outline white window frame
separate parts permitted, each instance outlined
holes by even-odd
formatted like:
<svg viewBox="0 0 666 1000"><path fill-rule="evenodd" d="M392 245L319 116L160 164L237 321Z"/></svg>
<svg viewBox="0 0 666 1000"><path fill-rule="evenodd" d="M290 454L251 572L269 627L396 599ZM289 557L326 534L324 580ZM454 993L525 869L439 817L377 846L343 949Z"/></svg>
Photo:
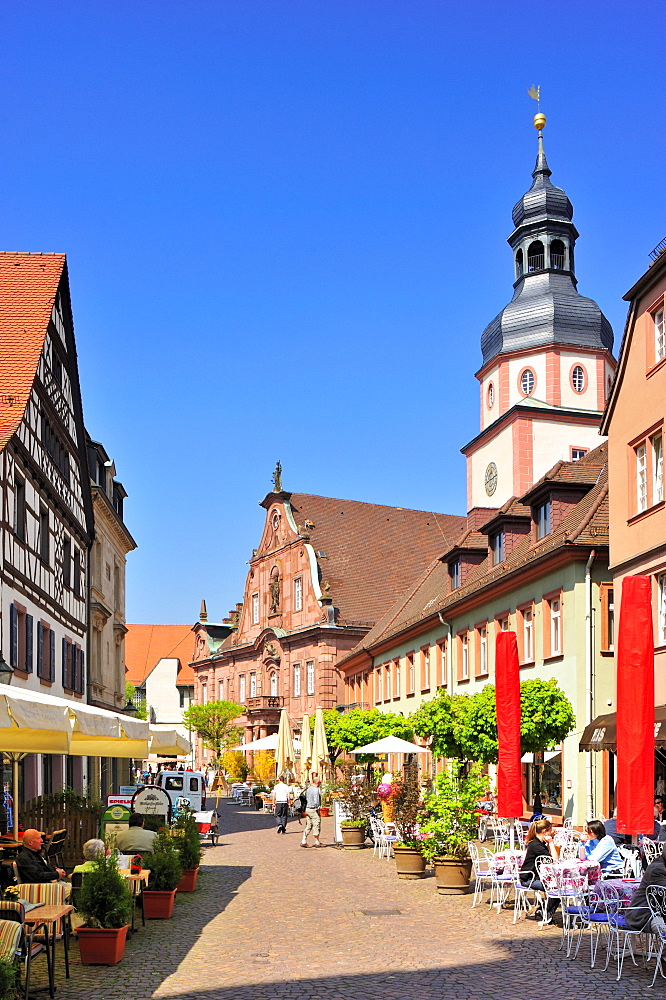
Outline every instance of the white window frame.
<svg viewBox="0 0 666 1000"><path fill-rule="evenodd" d="M254 625L259 623L259 593L254 593L251 598L251 612L252 624Z"/></svg>
<svg viewBox="0 0 666 1000"><path fill-rule="evenodd" d="M530 396L534 391L536 380L534 371L530 368L526 368L521 374L520 379L520 389L524 396Z"/></svg>
<svg viewBox="0 0 666 1000"><path fill-rule="evenodd" d="M302 610L303 606L303 581L301 576L294 579L294 610L297 612Z"/></svg>
<svg viewBox="0 0 666 1000"><path fill-rule="evenodd" d="M245 702L246 698L246 679L245 674L239 674L239 701L241 704Z"/></svg>
<svg viewBox="0 0 666 1000"><path fill-rule="evenodd" d="M652 459L652 503L655 504L664 500L663 454L663 437L661 432L651 437Z"/></svg>
<svg viewBox="0 0 666 1000"><path fill-rule="evenodd" d="M571 453L572 457L571 459L573 462L578 461L585 456L588 452L588 450L583 448L572 448Z"/></svg>
<svg viewBox="0 0 666 1000"><path fill-rule="evenodd" d="M585 371L582 365L577 364L572 368L571 379L573 388L575 392L579 394L584 391L586 382ZM577 372L580 375L577 377Z"/></svg>
<svg viewBox="0 0 666 1000"><path fill-rule="evenodd" d="M202 682L201 689L202 700L202 704L205 705L208 703L208 689L207 682Z"/></svg>
<svg viewBox="0 0 666 1000"><path fill-rule="evenodd" d="M251 671L249 675L249 694L250 698L255 698L257 695L257 681L256 672Z"/></svg>
<svg viewBox="0 0 666 1000"><path fill-rule="evenodd" d="M220 679L218 682L218 697L220 701L224 701L224 679Z"/></svg>
<svg viewBox="0 0 666 1000"><path fill-rule="evenodd" d="M468 634L461 636L461 680L469 680L469 638Z"/></svg>
<svg viewBox="0 0 666 1000"><path fill-rule="evenodd" d="M523 646L524 662L530 662L534 660L534 641L533 618L533 608L525 608L522 613L523 619Z"/></svg>
<svg viewBox="0 0 666 1000"><path fill-rule="evenodd" d="M416 690L415 679L415 667L414 656L410 655L407 659L408 667L408 686L409 684L408 694L414 694Z"/></svg>
<svg viewBox="0 0 666 1000"><path fill-rule="evenodd" d="M550 656L560 655L562 651L561 598L553 598L549 600L550 614Z"/></svg>
<svg viewBox="0 0 666 1000"><path fill-rule="evenodd" d="M399 698L401 694L401 670L399 660L395 664L395 688L394 697Z"/></svg>
<svg viewBox="0 0 666 1000"><path fill-rule="evenodd" d="M300 663L295 663L293 666L293 693L294 697L299 697L301 693L301 667Z"/></svg>
<svg viewBox="0 0 666 1000"><path fill-rule="evenodd" d="M312 696L315 692L315 664L314 660L306 661L306 676L307 694Z"/></svg>
<svg viewBox="0 0 666 1000"><path fill-rule="evenodd" d="M448 656L449 640L446 639L439 644L440 648L440 661L441 665L440 680L440 686L445 687L447 686L448 676Z"/></svg>
<svg viewBox="0 0 666 1000"><path fill-rule="evenodd" d="M428 647L422 651L423 655L423 689L430 689L430 648Z"/></svg>
<svg viewBox="0 0 666 1000"><path fill-rule="evenodd" d="M479 647L479 671L480 675L484 675L488 673L488 655L487 632L487 626L482 626L479 631L480 636Z"/></svg>
<svg viewBox="0 0 666 1000"><path fill-rule="evenodd" d="M277 672L270 673L270 695L275 698L278 694L278 681Z"/></svg>
<svg viewBox="0 0 666 1000"><path fill-rule="evenodd" d="M392 695L391 694L392 687L391 680L391 671L392 667L391 663L386 665L385 672L386 679L385 688L385 700L390 700Z"/></svg>
<svg viewBox="0 0 666 1000"><path fill-rule="evenodd" d="M664 321L664 309L662 308L653 314L655 357L655 363L666 357L666 337Z"/></svg>
<svg viewBox="0 0 666 1000"><path fill-rule="evenodd" d="M647 465L647 449L645 443L642 443L635 448L636 464L636 468L637 510L639 513L647 510L648 504L648 488Z"/></svg>
<svg viewBox="0 0 666 1000"><path fill-rule="evenodd" d="M379 667L377 675L377 702L383 702L383 667Z"/></svg>
<svg viewBox="0 0 666 1000"><path fill-rule="evenodd" d="M657 645L661 646L666 644L666 574L662 574L657 578L658 594L657 621Z"/></svg>

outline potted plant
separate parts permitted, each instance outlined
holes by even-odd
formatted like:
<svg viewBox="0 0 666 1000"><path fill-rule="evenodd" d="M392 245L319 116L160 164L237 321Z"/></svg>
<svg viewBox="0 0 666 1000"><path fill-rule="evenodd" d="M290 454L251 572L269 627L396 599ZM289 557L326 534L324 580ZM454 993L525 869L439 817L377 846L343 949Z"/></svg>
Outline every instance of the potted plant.
<svg viewBox="0 0 666 1000"><path fill-rule="evenodd" d="M146 855L145 860L150 870L149 887L142 892L144 915L148 919L164 919L172 917L177 886L182 878L183 871L175 840L167 830L163 829L156 836L152 855Z"/></svg>
<svg viewBox="0 0 666 1000"><path fill-rule="evenodd" d="M331 787L331 786L323 783L320 789L321 798L320 817L330 817Z"/></svg>
<svg viewBox="0 0 666 1000"><path fill-rule="evenodd" d="M355 767L351 765L342 768L342 778L336 789L336 797L342 809L344 816L340 823L342 839L345 849L361 849L365 847L366 831L371 804L374 793L365 773L357 771Z"/></svg>
<svg viewBox="0 0 666 1000"><path fill-rule="evenodd" d="M423 807L419 783L417 765L412 764L404 766L402 777L392 780L392 799L395 827L398 839L393 847L398 877L409 879L423 878L425 874L426 863L422 852L423 838L419 825L423 816Z"/></svg>
<svg viewBox="0 0 666 1000"><path fill-rule="evenodd" d="M435 792L425 799L426 817L420 828L425 836L422 847L424 857L433 861L438 891L442 894L460 894L468 891L472 865L467 843L476 837L478 818L478 803L483 797L488 781L481 773L480 765L474 764L466 767L459 761L452 761L450 768L437 775Z"/></svg>
<svg viewBox="0 0 666 1000"><path fill-rule="evenodd" d="M0 1000L14 1000L18 995L19 965L5 959L0 959Z"/></svg>
<svg viewBox="0 0 666 1000"><path fill-rule="evenodd" d="M177 886L177 891L184 892L193 892L196 888L202 852L198 828L191 811L185 810L179 818L175 829L174 838L183 871L183 875Z"/></svg>
<svg viewBox="0 0 666 1000"><path fill-rule="evenodd" d="M77 898L77 908L85 923L77 931L82 964L96 964L113 965L118 963L124 955L126 936L131 917L133 901L127 882L119 873L116 852L108 854L100 852L91 862L90 870L84 874Z"/></svg>

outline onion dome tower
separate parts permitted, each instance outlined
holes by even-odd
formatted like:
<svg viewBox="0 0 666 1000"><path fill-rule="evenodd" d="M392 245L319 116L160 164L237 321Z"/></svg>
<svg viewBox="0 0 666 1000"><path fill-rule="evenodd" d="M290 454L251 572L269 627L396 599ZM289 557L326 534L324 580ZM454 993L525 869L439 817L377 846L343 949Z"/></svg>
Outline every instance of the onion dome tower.
<svg viewBox="0 0 666 1000"><path fill-rule="evenodd" d="M539 135L532 185L512 209L514 229L508 239L513 255L514 281L512 299L482 332L481 343L483 363L478 375L481 391L481 433L462 450L468 459L468 506L501 505L511 497L521 495L558 460L571 461L602 442L597 430L614 368L612 327L595 301L578 294L574 262L574 246L579 235L573 223L573 207L565 191L553 184L542 137L547 118L539 111L533 121Z"/></svg>

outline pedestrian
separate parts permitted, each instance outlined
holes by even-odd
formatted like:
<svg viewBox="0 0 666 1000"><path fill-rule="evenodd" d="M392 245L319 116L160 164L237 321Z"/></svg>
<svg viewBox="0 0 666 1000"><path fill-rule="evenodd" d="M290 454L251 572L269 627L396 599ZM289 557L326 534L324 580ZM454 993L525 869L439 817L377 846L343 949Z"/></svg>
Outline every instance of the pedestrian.
<svg viewBox="0 0 666 1000"><path fill-rule="evenodd" d="M314 847L320 847L324 846L320 842L321 818L320 814L321 798L321 793L320 788L321 780L318 774L312 773L312 783L307 786L305 793L306 807L306 821L301 846L307 848L310 846L307 841L309 833L312 832L314 837Z"/></svg>
<svg viewBox="0 0 666 1000"><path fill-rule="evenodd" d="M284 779L289 775L281 775L279 780L273 789L275 805L275 816L278 834L285 834L287 822L289 805L293 800L293 791Z"/></svg>

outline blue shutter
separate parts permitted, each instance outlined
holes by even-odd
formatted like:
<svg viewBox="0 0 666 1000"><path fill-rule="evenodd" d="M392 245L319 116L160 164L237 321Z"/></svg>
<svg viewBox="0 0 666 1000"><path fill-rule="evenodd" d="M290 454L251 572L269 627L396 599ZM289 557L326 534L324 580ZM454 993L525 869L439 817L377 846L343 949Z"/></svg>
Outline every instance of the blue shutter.
<svg viewBox="0 0 666 1000"><path fill-rule="evenodd" d="M37 674L40 678L44 676L43 665L43 634L44 630L42 622L38 620L37 625Z"/></svg>
<svg viewBox="0 0 666 1000"><path fill-rule="evenodd" d="M53 683L55 680L55 633L53 628L49 629L50 645L49 679Z"/></svg>
<svg viewBox="0 0 666 1000"><path fill-rule="evenodd" d="M62 659L61 663L62 669L62 682L63 688L67 688L67 640L63 638L61 647Z"/></svg>
<svg viewBox="0 0 666 1000"><path fill-rule="evenodd" d="M10 665L14 668L18 668L18 615L16 607L13 603L10 606Z"/></svg>
<svg viewBox="0 0 666 1000"><path fill-rule="evenodd" d="M26 643L25 666L27 672L33 672L33 624L34 620L32 615L26 614Z"/></svg>
<svg viewBox="0 0 666 1000"><path fill-rule="evenodd" d="M82 648L79 652L79 689L78 693L83 694L85 689L85 654Z"/></svg>
<svg viewBox="0 0 666 1000"><path fill-rule="evenodd" d="M68 674L69 682L68 686L70 690L74 690L75 686L75 647L73 642L70 642L68 648Z"/></svg>
<svg viewBox="0 0 666 1000"><path fill-rule="evenodd" d="M79 649L78 646L72 643L71 648L71 688L74 692L78 691L78 653Z"/></svg>

